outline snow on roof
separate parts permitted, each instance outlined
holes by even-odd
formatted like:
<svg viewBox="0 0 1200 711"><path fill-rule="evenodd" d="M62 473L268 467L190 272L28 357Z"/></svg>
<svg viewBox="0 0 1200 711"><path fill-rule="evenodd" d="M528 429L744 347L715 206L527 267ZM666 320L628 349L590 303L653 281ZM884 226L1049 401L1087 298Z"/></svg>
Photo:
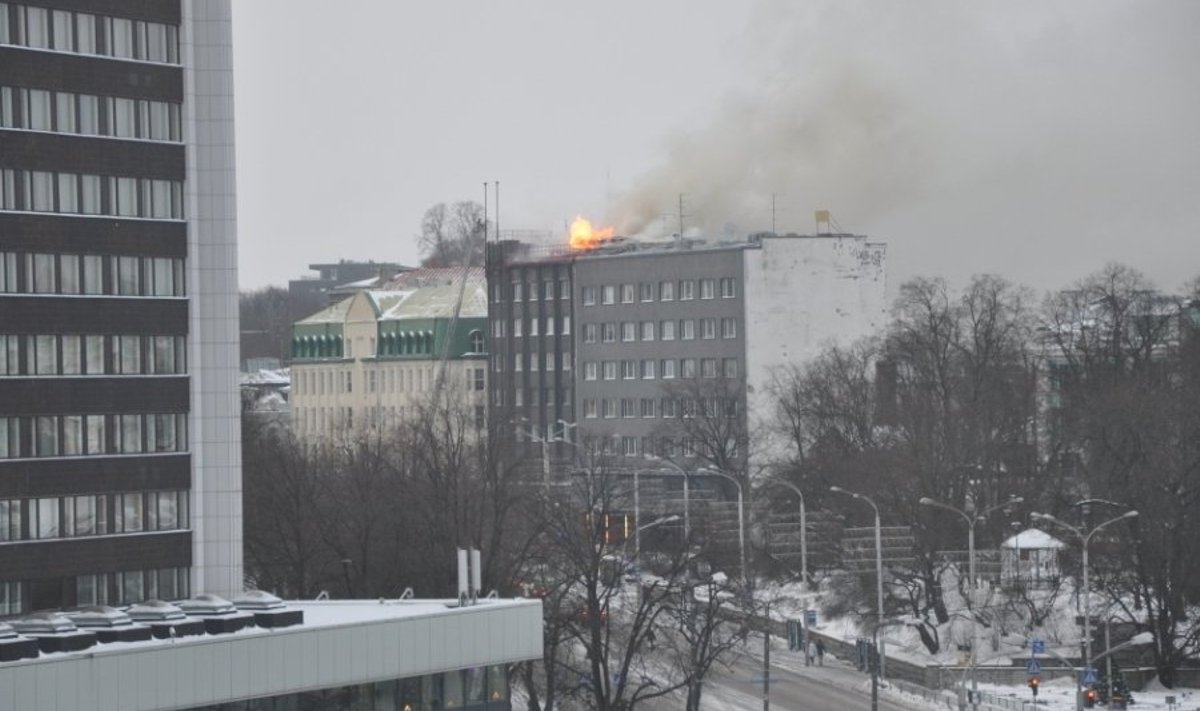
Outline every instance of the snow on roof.
<svg viewBox="0 0 1200 711"><path fill-rule="evenodd" d="M334 323L340 323L344 322L351 303L354 300L352 296L341 301L297 322L299 324Z"/></svg>
<svg viewBox="0 0 1200 711"><path fill-rule="evenodd" d="M286 385L290 384L290 368L283 368L281 369L260 369L256 372L252 373L243 373L241 376L241 385Z"/></svg>
<svg viewBox="0 0 1200 711"><path fill-rule="evenodd" d="M1064 547L1063 542L1036 528L1032 528L1020 532L1002 542L1001 547L1009 549L1059 549Z"/></svg>
<svg viewBox="0 0 1200 711"><path fill-rule="evenodd" d="M380 320L394 320L428 318L452 318L464 274L462 269L419 269L399 274L389 282L384 289L367 292L380 310ZM482 318L487 316L486 282L484 272L481 268L471 268L466 273L467 283L461 293L463 298L459 316L466 318Z"/></svg>

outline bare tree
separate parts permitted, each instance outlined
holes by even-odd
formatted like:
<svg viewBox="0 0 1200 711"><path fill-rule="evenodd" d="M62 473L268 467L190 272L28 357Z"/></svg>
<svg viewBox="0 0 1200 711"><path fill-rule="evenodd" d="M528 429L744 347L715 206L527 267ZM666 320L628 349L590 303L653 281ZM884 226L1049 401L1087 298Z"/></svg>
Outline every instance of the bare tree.
<svg viewBox="0 0 1200 711"><path fill-rule="evenodd" d="M482 266L487 230L487 220L482 205L469 201L461 201L448 206L444 203L439 203L427 209L422 219L421 232L418 238L419 250L423 256L422 267L445 267Z"/></svg>

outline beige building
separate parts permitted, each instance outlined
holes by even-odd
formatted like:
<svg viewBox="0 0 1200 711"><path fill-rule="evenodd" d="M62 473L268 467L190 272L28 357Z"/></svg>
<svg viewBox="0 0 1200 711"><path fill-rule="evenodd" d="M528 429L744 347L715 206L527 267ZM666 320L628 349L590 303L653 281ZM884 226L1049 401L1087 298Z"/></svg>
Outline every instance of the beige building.
<svg viewBox="0 0 1200 711"><path fill-rule="evenodd" d="M485 335L487 308L485 283L482 269L470 269L465 278L462 269L427 269L399 274L382 289L362 291L293 325L291 391L293 428L300 438L341 438L375 430L394 428L440 397L444 403L465 408L474 427L485 428L487 361Z"/></svg>

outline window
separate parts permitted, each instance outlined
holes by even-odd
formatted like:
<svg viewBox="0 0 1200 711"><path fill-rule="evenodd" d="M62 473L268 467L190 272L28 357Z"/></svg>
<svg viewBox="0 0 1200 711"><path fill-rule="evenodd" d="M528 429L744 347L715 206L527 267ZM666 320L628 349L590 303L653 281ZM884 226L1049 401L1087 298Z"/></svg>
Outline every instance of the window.
<svg viewBox="0 0 1200 711"><path fill-rule="evenodd" d="M637 456L639 453L639 440L635 437L626 436L621 439L622 453L625 456Z"/></svg>
<svg viewBox="0 0 1200 711"><path fill-rule="evenodd" d="M676 324L673 320L667 320L660 322L659 336L661 341L671 341L675 340Z"/></svg>
<svg viewBox="0 0 1200 711"><path fill-rule="evenodd" d="M659 283L659 301L673 301L675 297L675 283L672 281L664 281Z"/></svg>
<svg viewBox="0 0 1200 711"><path fill-rule="evenodd" d="M695 280L681 280L679 283L679 300L693 300L695 297Z"/></svg>
<svg viewBox="0 0 1200 711"><path fill-rule="evenodd" d="M472 330L469 335L471 352L475 354L481 354L485 352L485 341L483 333L478 330Z"/></svg>
<svg viewBox="0 0 1200 711"><path fill-rule="evenodd" d="M691 340L695 339L695 321L692 319L684 319L680 321L680 336L681 340Z"/></svg>
<svg viewBox="0 0 1200 711"><path fill-rule="evenodd" d="M65 133L77 133L76 110L75 104L76 100L75 95L67 92L57 92L55 98L55 122L57 131Z"/></svg>
<svg viewBox="0 0 1200 711"><path fill-rule="evenodd" d="M720 278L720 294L722 298L736 298L736 280L731 277Z"/></svg>
<svg viewBox="0 0 1200 711"><path fill-rule="evenodd" d="M571 316L567 315L561 316L561 328L560 333L563 335L571 335Z"/></svg>
<svg viewBox="0 0 1200 711"><path fill-rule="evenodd" d="M546 352L544 355L544 370L549 371L553 371L555 368L555 356L553 352Z"/></svg>
<svg viewBox="0 0 1200 711"><path fill-rule="evenodd" d="M705 300L710 299L714 299L716 295L716 280L709 278L700 280L700 298Z"/></svg>
<svg viewBox="0 0 1200 711"><path fill-rule="evenodd" d="M656 367L656 361L652 359L641 360L641 378L645 380L651 380L655 379Z"/></svg>
<svg viewBox="0 0 1200 711"><path fill-rule="evenodd" d="M715 318L705 318L700 320L701 334L701 339L715 339L717 336L717 323Z"/></svg>
<svg viewBox="0 0 1200 711"><path fill-rule="evenodd" d="M528 333L530 337L535 337L539 335L539 319L535 316L529 318L529 329Z"/></svg>
<svg viewBox="0 0 1200 711"><path fill-rule="evenodd" d="M654 302L655 283L649 282L639 284L639 297L641 302Z"/></svg>
<svg viewBox="0 0 1200 711"><path fill-rule="evenodd" d="M721 318L722 338L727 339L733 339L737 337L737 322L735 318Z"/></svg>
<svg viewBox="0 0 1200 711"><path fill-rule="evenodd" d="M641 417L646 418L654 418L656 414L656 401L652 398L642 398L640 402L641 406Z"/></svg>
<svg viewBox="0 0 1200 711"><path fill-rule="evenodd" d="M539 295L538 290L538 286L536 281L529 281L527 287L527 296L529 301L537 301Z"/></svg>
<svg viewBox="0 0 1200 711"><path fill-rule="evenodd" d="M695 358L685 358L680 361L681 378L692 378L696 377L697 369L697 363Z"/></svg>
<svg viewBox="0 0 1200 711"><path fill-rule="evenodd" d="M638 416L636 399L631 398L622 398L620 402L622 418L634 418Z"/></svg>
<svg viewBox="0 0 1200 711"><path fill-rule="evenodd" d="M547 336L553 336L555 333L555 318L552 316L546 316L545 319L543 334Z"/></svg>
<svg viewBox="0 0 1200 711"><path fill-rule="evenodd" d="M570 281L564 278L558 280L559 292L559 300L569 300L571 295L571 290Z"/></svg>
<svg viewBox="0 0 1200 711"><path fill-rule="evenodd" d="M519 317L515 317L513 321L513 329L512 329L514 337L523 337L523 319Z"/></svg>
<svg viewBox="0 0 1200 711"><path fill-rule="evenodd" d="M555 289L553 280L544 280L542 284L543 293L541 298L546 301L552 301L555 297Z"/></svg>
<svg viewBox="0 0 1200 711"><path fill-rule="evenodd" d="M617 334L617 324L613 322L606 322L601 325L602 337L602 341L605 343L611 343L616 342Z"/></svg>
<svg viewBox="0 0 1200 711"><path fill-rule="evenodd" d="M602 286L601 299L603 305L613 305L616 301L616 285L604 285Z"/></svg>
<svg viewBox="0 0 1200 711"><path fill-rule="evenodd" d="M513 297L513 302L519 302L523 300L523 282L516 281L512 283Z"/></svg>
<svg viewBox="0 0 1200 711"><path fill-rule="evenodd" d="M632 303L635 301L636 287L634 284L621 284L621 302L625 304Z"/></svg>
<svg viewBox="0 0 1200 711"><path fill-rule="evenodd" d="M598 413L597 408L597 400L589 398L583 400L583 415L585 418L592 419L596 418Z"/></svg>
<svg viewBox="0 0 1200 711"><path fill-rule="evenodd" d="M589 344L597 342L598 334L598 326L594 323L588 323L584 325L583 338L583 342Z"/></svg>
<svg viewBox="0 0 1200 711"><path fill-rule="evenodd" d="M615 361L604 361L602 365L603 375L603 379L607 381L616 380L617 378L617 369L618 363Z"/></svg>
<svg viewBox="0 0 1200 711"><path fill-rule="evenodd" d="M641 322L641 341L655 341L655 322L651 321Z"/></svg>
<svg viewBox="0 0 1200 711"><path fill-rule="evenodd" d="M677 415L677 401L673 398L662 398L660 401L660 417L665 418L675 418Z"/></svg>
<svg viewBox="0 0 1200 711"><path fill-rule="evenodd" d="M622 342L632 342L636 341L637 331L637 324L634 322L621 322L621 338Z"/></svg>
<svg viewBox="0 0 1200 711"><path fill-rule="evenodd" d="M673 359L665 359L660 362L661 370L661 377L664 379L674 379L676 376L676 361Z"/></svg>
<svg viewBox="0 0 1200 711"><path fill-rule="evenodd" d="M602 417L605 419L611 419L616 417L616 401L612 399L602 399Z"/></svg>
<svg viewBox="0 0 1200 711"><path fill-rule="evenodd" d="M627 380L635 380L638 376L638 362L633 360L621 360L622 375L622 379Z"/></svg>
<svg viewBox="0 0 1200 711"><path fill-rule="evenodd" d="M584 306L592 306L596 304L596 289L592 286L586 286L581 288L581 300Z"/></svg>
<svg viewBox="0 0 1200 711"><path fill-rule="evenodd" d="M713 358L700 358L701 374L702 378L717 378L717 360Z"/></svg>
<svg viewBox="0 0 1200 711"><path fill-rule="evenodd" d="M738 362L736 358L725 358L723 361L723 377L732 379L738 377Z"/></svg>

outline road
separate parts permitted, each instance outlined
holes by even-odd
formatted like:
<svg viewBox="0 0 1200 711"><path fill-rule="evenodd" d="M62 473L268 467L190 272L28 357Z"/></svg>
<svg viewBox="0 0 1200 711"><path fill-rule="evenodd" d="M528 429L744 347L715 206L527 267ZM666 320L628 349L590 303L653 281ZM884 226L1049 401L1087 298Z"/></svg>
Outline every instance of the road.
<svg viewBox="0 0 1200 711"><path fill-rule="evenodd" d="M845 663L827 656L824 666L804 667L802 656L773 646L771 672L771 709L782 711L846 711L870 708L870 690L869 677ZM719 665L711 673L705 684L702 709L762 709L762 643L760 637L748 642L747 649L755 652L741 655L729 670ZM924 705L906 705L881 693L879 701L880 711L908 711L930 708Z"/></svg>

